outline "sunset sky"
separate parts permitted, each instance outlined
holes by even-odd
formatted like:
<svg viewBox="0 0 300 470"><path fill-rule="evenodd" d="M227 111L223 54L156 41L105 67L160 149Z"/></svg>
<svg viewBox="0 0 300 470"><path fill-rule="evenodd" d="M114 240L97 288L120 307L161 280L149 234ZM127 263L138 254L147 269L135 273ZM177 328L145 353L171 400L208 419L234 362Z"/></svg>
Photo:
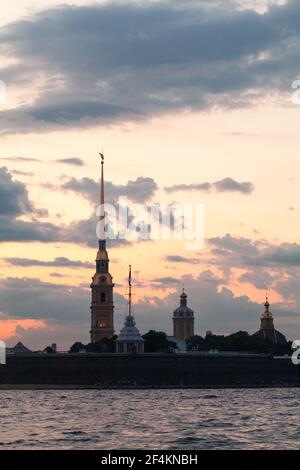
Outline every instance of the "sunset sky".
<svg viewBox="0 0 300 470"><path fill-rule="evenodd" d="M175 0L165 1L89 1L11 0L0 13L1 80L6 84L6 102L0 104L0 337L12 346L19 340L34 349L56 342L62 351L76 341L88 342L90 325L90 286L97 246L95 230L99 172L98 150L104 148L105 158L106 200L113 203L119 195L126 195L132 203L203 203L205 208L205 243L203 249L187 251L185 241L165 240L109 244L110 268L115 284L115 327L117 334L124 320L128 264L132 263L136 322L142 333L154 328L172 334L172 312L178 305L181 288L185 287L190 307L195 311L195 331L203 336L207 329L223 335L243 329L253 334L257 329L267 291L276 327L290 339L300 339L300 158L300 104L294 103L292 83L300 77L300 1Z"/></svg>

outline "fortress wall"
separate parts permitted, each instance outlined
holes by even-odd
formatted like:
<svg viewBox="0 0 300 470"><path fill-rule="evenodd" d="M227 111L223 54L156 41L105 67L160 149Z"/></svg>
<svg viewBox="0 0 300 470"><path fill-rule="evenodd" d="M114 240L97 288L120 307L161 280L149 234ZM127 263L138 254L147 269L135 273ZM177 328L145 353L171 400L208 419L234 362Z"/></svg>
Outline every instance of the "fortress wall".
<svg viewBox="0 0 300 470"><path fill-rule="evenodd" d="M134 355L99 354L25 354L14 356L8 356L6 365L0 366L0 384L35 384L72 385L91 386L97 384L104 386L132 385L141 386L247 386L300 385L300 378L299 367L293 365L290 359L285 358L277 359L267 356L244 355L236 356L221 355L217 356L206 356L187 354L156 354Z"/></svg>

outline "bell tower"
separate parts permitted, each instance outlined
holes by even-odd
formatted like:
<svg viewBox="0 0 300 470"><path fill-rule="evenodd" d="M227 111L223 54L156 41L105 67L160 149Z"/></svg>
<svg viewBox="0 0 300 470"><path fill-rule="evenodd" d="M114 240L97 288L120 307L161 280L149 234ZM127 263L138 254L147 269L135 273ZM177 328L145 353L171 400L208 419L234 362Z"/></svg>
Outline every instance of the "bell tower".
<svg viewBox="0 0 300 470"><path fill-rule="evenodd" d="M180 305L173 313L173 336L178 339L186 341L194 335L194 311L187 306L187 295L183 288L180 298Z"/></svg>
<svg viewBox="0 0 300 470"><path fill-rule="evenodd" d="M91 312L91 342L94 343L106 338L110 338L114 335L113 314L114 310L113 297L113 279L109 271L109 259L106 247L105 224L104 191L104 157L103 153L100 153L101 161L101 173L100 196L99 241L99 247L96 258L96 272L92 278L91 289L92 293Z"/></svg>

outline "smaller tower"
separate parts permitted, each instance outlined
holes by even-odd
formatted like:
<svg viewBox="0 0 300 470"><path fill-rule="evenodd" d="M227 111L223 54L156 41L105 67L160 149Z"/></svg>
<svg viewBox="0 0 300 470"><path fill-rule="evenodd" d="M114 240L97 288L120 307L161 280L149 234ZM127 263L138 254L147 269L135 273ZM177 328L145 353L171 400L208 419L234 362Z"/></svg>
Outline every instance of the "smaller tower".
<svg viewBox="0 0 300 470"><path fill-rule="evenodd" d="M128 300L128 314L125 321L124 326L121 331L116 341L116 353L144 353L144 339L142 338L138 329L135 325L135 321L132 312L132 294L131 271L131 264L129 268L128 287L129 285Z"/></svg>
<svg viewBox="0 0 300 470"><path fill-rule="evenodd" d="M180 305L173 313L173 336L178 339L186 341L194 335L194 311L187 306L187 296L183 288L180 298Z"/></svg>
<svg viewBox="0 0 300 470"><path fill-rule="evenodd" d="M259 338L267 341L270 343L275 343L284 344L287 342L285 336L281 333L275 329L274 324L273 316L270 310L270 304L267 296L264 305L265 310L261 315L261 320L260 329L253 335Z"/></svg>
<svg viewBox="0 0 300 470"><path fill-rule="evenodd" d="M268 300L268 297L266 297L266 300L264 305L265 309L261 316L261 323L260 330L274 330L274 323L272 314L270 311L270 304Z"/></svg>

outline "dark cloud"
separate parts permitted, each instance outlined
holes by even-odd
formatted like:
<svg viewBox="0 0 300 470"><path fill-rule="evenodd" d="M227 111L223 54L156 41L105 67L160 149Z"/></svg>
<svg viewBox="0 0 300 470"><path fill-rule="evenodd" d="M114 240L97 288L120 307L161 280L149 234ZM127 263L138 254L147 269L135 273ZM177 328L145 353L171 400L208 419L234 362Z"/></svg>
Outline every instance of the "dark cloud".
<svg viewBox="0 0 300 470"><path fill-rule="evenodd" d="M71 267L90 268L94 268L94 263L79 261L81 260L71 260L65 257L57 257L51 261L43 261L35 259L19 258L5 258L5 261L12 265L25 267L30 266L58 267Z"/></svg>
<svg viewBox="0 0 300 470"><path fill-rule="evenodd" d="M42 162L42 160L35 158L17 156L19 157L1 157L0 160L11 162L19 163L32 162ZM54 160L54 162L62 163L77 166L83 166L84 164L83 160L79 158L75 157L71 157L69 158L63 158ZM33 174L17 170L13 170L15 174L24 175Z"/></svg>
<svg viewBox="0 0 300 470"><path fill-rule="evenodd" d="M212 188L212 184L210 183L200 183L198 184L178 184L167 187L164 188L166 192L171 193L171 192L186 191L202 191L209 192Z"/></svg>
<svg viewBox="0 0 300 470"><path fill-rule="evenodd" d="M208 241L211 247L212 254L214 254L221 264L227 261L233 266L263 266L271 268L292 267L300 267L300 245L296 243L282 243L278 245L273 245L263 240L254 241L241 237L234 237L227 233L225 236L221 237L210 238Z"/></svg>
<svg viewBox="0 0 300 470"><path fill-rule="evenodd" d="M35 158L27 157L17 156L19 157L1 157L0 160L14 162L22 162L20 163L29 162L39 162L40 160Z"/></svg>
<svg viewBox="0 0 300 470"><path fill-rule="evenodd" d="M151 177L138 177L136 180L128 181L126 185L116 185L109 181L105 181L105 189L106 201L109 203L115 203L120 196L127 196L132 202L143 203L152 198L158 188L156 183ZM99 183L91 178L85 177L80 179L73 178L62 185L63 189L73 191L88 198L94 205L99 199Z"/></svg>
<svg viewBox="0 0 300 470"><path fill-rule="evenodd" d="M242 10L227 2L184 2L176 0L170 2L109 2L101 5L85 6L63 6L46 10L31 17L5 26L0 33L1 53L15 59L15 64L1 67L1 78L7 82L23 87L32 81L32 77L47 77L45 85L39 84L40 95L33 104L23 104L16 109L3 111L0 116L2 133L21 131L44 130L52 127L88 125L92 122L106 124L116 121L141 118L183 110L199 110L214 106L231 107L252 105L267 94L288 89L293 78L297 77L300 52L298 32L300 13L300 6L298 0L291 0L280 6L272 6L262 15L250 9Z"/></svg>
<svg viewBox="0 0 300 470"><path fill-rule="evenodd" d="M231 178L225 178L221 180L214 183L214 188L219 192L238 192L246 194L251 194L254 190L254 185L250 182L238 182Z"/></svg>
<svg viewBox="0 0 300 470"><path fill-rule="evenodd" d="M34 213L34 208L28 197L28 193L25 185L17 181L13 180L6 167L0 167L0 216L18 216L22 214Z"/></svg>
<svg viewBox="0 0 300 470"><path fill-rule="evenodd" d="M254 185L250 182L240 182L228 177L214 183L210 183L188 184L179 184L164 188L166 192L189 191L201 191L208 192L213 189L217 192L239 192L245 194L251 194L254 190Z"/></svg>
<svg viewBox="0 0 300 470"><path fill-rule="evenodd" d="M5 242L14 241L18 242L25 241L25 242L32 241L51 242L60 240L62 237L62 228L50 223L35 221L23 221L7 216L0 216L0 242Z"/></svg>
<svg viewBox="0 0 300 470"><path fill-rule="evenodd" d="M0 170L0 242L9 241L56 241L60 236L60 228L50 223L41 222L36 219L49 215L47 209L37 209L29 199L28 192L26 186L22 183L13 179L11 175L4 166ZM25 221L18 218L25 215L31 220Z"/></svg>
<svg viewBox="0 0 300 470"><path fill-rule="evenodd" d="M166 277L155 278L151 280L151 283L153 283L156 285L158 284L163 286L164 287L165 287L171 284L172 285L176 285L179 281L178 279L173 277L168 276Z"/></svg>
<svg viewBox="0 0 300 470"><path fill-rule="evenodd" d="M180 263L195 264L199 263L199 259L195 258L189 258L178 255L168 255L164 257L165 260L169 262Z"/></svg>
<svg viewBox="0 0 300 470"><path fill-rule="evenodd" d="M75 157L69 157L71 158L67 158L57 159L56 162L66 164L77 166L83 166L84 164L83 160L79 158Z"/></svg>
<svg viewBox="0 0 300 470"><path fill-rule="evenodd" d="M59 284L43 282L36 279L22 278L7 278L0 281L1 303L1 311L8 313L10 318L23 318L57 320L68 323L70 321L75 322L84 320L85 315L89 315L89 292L82 288Z"/></svg>

